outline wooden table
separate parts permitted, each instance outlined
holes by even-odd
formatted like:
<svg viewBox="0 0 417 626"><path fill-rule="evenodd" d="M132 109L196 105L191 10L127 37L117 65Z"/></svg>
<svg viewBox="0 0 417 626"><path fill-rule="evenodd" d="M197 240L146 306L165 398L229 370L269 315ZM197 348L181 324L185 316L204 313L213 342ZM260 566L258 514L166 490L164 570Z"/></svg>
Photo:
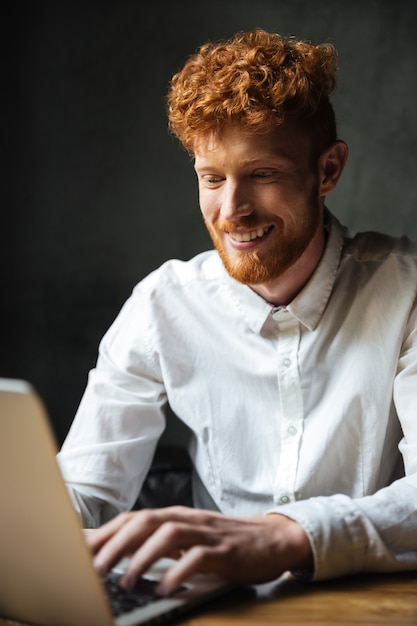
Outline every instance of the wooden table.
<svg viewBox="0 0 417 626"><path fill-rule="evenodd" d="M356 624L363 626L369 625L417 626L417 572L395 574L363 575L319 583L305 583L297 581L289 576L284 576L275 583L241 591L234 591L209 605L201 608L187 618L176 622L182 626L255 626L270 625L285 626L326 625L349 626Z"/></svg>
<svg viewBox="0 0 417 626"><path fill-rule="evenodd" d="M253 588L245 588L234 591L191 613L187 617L173 622L174 626L305 626L311 624L323 626L330 625L345 626L360 625L387 626L417 626L417 572L395 574L363 575L318 583L302 583L286 575L280 578L277 582ZM0 620L0 625L10 624Z"/></svg>

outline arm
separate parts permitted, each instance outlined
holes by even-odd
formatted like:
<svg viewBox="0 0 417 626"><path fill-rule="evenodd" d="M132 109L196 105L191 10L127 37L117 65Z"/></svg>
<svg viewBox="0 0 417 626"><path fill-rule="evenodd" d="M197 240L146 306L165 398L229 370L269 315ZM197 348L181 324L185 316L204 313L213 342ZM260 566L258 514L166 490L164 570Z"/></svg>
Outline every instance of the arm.
<svg viewBox="0 0 417 626"><path fill-rule="evenodd" d="M58 461L74 505L81 518L84 527L95 527L122 511L131 508L149 469L157 442L165 426L164 406L166 402L165 391L157 372L145 351L146 340L143 336L147 331L138 322L140 308L137 303L138 298L133 295L127 302L119 315L101 342L97 366L90 373L87 387L68 435L58 455Z"/></svg>
<svg viewBox="0 0 417 626"><path fill-rule="evenodd" d="M285 513L303 525L310 537L315 557L315 579L322 579L364 571L398 571L406 569L417 569L417 311L414 307L406 328L393 389L393 399L403 434L399 447L402 454L405 476L373 494L354 499L338 494L324 498L314 498L285 506Z"/></svg>
<svg viewBox="0 0 417 626"><path fill-rule="evenodd" d="M285 513L304 527L310 539L314 555L314 580L321 580L363 572L381 572L417 569L417 542L416 538L417 520L417 475L397 481L373 495L356 499L340 494L327 497L318 497L286 506Z"/></svg>

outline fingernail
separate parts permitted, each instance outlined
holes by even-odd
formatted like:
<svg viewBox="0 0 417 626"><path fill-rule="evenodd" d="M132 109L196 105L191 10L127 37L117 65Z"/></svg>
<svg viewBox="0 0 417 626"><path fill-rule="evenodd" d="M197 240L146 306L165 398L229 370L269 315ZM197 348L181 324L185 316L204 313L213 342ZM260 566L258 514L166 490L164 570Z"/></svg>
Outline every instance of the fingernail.
<svg viewBox="0 0 417 626"><path fill-rule="evenodd" d="M159 582L157 586L156 584L155 591L156 595L165 596L169 595L170 592L169 591L163 583L164 582Z"/></svg>
<svg viewBox="0 0 417 626"><path fill-rule="evenodd" d="M119 579L119 584L127 589L131 589L134 586L135 582L134 578L128 573L123 573Z"/></svg>
<svg viewBox="0 0 417 626"><path fill-rule="evenodd" d="M104 565L100 560L96 558L93 562L94 568L96 569L100 576L104 576L106 573L106 569Z"/></svg>

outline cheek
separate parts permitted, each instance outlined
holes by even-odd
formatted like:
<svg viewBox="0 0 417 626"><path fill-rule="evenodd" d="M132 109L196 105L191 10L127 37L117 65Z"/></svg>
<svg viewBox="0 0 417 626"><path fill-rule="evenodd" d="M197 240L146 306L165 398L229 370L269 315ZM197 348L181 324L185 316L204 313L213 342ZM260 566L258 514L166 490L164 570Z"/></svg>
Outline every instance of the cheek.
<svg viewBox="0 0 417 626"><path fill-rule="evenodd" d="M317 204L318 193L316 180L312 179L306 180L295 181L295 183L289 187L280 189L279 202L281 206L287 208L294 214L308 210Z"/></svg>
<svg viewBox="0 0 417 626"><path fill-rule="evenodd" d="M216 213L216 204L214 194L208 194L200 191L199 196L199 202L200 210L202 214L205 221L212 222L214 221Z"/></svg>

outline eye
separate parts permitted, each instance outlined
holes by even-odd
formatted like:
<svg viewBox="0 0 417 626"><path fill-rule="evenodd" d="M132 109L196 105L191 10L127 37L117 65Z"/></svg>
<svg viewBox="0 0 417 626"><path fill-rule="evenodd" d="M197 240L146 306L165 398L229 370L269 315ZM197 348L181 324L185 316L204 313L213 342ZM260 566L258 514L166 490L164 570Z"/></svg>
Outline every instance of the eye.
<svg viewBox="0 0 417 626"><path fill-rule="evenodd" d="M258 170L253 173L254 178L255 177L260 178L269 178L273 176L273 175L277 173L275 171L267 170Z"/></svg>
<svg viewBox="0 0 417 626"><path fill-rule="evenodd" d="M225 178L219 175L211 175L207 174L200 177L200 181L207 186L211 187L220 184L224 179Z"/></svg>

